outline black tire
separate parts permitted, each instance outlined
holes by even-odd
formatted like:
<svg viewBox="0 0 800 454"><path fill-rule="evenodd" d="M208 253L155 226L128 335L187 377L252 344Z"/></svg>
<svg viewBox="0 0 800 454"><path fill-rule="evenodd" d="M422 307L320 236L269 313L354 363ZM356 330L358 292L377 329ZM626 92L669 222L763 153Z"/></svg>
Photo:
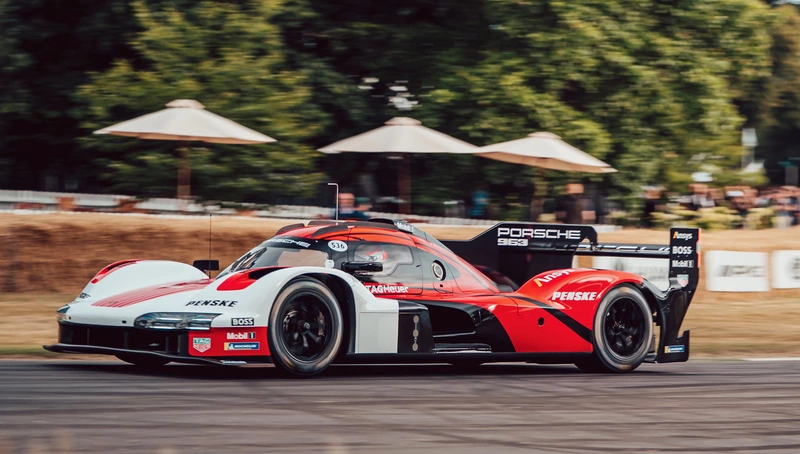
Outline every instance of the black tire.
<svg viewBox="0 0 800 454"><path fill-rule="evenodd" d="M311 376L321 373L335 360L343 341L344 334L342 313L335 296L324 284L314 278L300 278L291 282L280 292L273 305L269 319L268 340L272 361L279 373L291 376Z"/></svg>
<svg viewBox="0 0 800 454"><path fill-rule="evenodd" d="M115 356L119 359L125 362L144 369L153 369L161 367L169 363L170 359L146 355L130 355L120 354Z"/></svg>
<svg viewBox="0 0 800 454"><path fill-rule="evenodd" d="M633 371L643 362L649 352L653 334L653 321L651 309L640 291L628 285L623 285L610 290L598 307L593 323L592 340L594 351L591 357L575 363L582 371L594 373L620 373Z"/></svg>

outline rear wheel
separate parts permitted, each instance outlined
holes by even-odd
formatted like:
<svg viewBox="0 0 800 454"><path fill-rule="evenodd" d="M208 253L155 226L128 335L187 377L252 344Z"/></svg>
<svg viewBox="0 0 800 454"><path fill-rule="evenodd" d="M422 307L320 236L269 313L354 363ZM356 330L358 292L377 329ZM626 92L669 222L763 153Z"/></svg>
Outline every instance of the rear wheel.
<svg viewBox="0 0 800 454"><path fill-rule="evenodd" d="M130 355L120 354L115 357L123 361L141 368L156 368L161 367L169 363L169 359L154 356L138 355Z"/></svg>
<svg viewBox="0 0 800 454"><path fill-rule="evenodd" d="M584 372L630 372L637 368L645 359L649 350L653 332L653 322L652 313L646 300L638 289L624 285L613 289L606 295L596 311L593 325L592 340L594 351L591 357L575 364Z"/></svg>
<svg viewBox="0 0 800 454"><path fill-rule="evenodd" d="M270 314L268 336L271 357L273 363L279 372L289 375L302 376L311 376L322 372L334 361L342 343L343 333L342 312L333 293L318 280L310 278L300 278L292 282L284 288L276 299Z"/></svg>

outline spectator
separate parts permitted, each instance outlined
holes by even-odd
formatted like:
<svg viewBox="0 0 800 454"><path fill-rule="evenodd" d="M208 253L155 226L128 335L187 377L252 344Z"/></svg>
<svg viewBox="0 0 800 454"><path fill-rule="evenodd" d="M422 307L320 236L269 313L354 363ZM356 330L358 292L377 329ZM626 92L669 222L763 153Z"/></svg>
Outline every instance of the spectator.
<svg viewBox="0 0 800 454"><path fill-rule="evenodd" d="M717 188L708 188L708 194L715 206L725 206L724 199L725 201L724 193L721 189Z"/></svg>
<svg viewBox="0 0 800 454"><path fill-rule="evenodd" d="M595 222L599 224L604 224L608 221L607 217L609 213L608 201L605 192L599 189L595 189L593 192L593 199L595 218Z"/></svg>
<svg viewBox="0 0 800 454"><path fill-rule="evenodd" d="M690 204L689 208L695 211L701 208L711 208L715 206L715 203L708 190L707 185L698 183L688 185L692 193L690 197Z"/></svg>
<svg viewBox="0 0 800 454"><path fill-rule="evenodd" d="M486 217L489 200L489 195L487 191L482 188L480 188L472 192L472 204L470 212L470 217L480 219L485 219Z"/></svg>
<svg viewBox="0 0 800 454"><path fill-rule="evenodd" d="M655 220L653 214L657 212L661 212L665 211L664 201L662 195L662 189L658 187L645 187L645 203L641 222L642 228L652 228Z"/></svg>
<svg viewBox="0 0 800 454"><path fill-rule="evenodd" d="M354 194L350 193L339 193L339 211L338 215L340 220L368 220L368 216L355 205L356 200Z"/></svg>
<svg viewBox="0 0 800 454"><path fill-rule="evenodd" d="M556 204L556 220L568 224L583 224L584 222L593 223L595 219L595 213L588 200L584 195L584 189L582 184L576 184L567 184L565 188L565 194L560 197Z"/></svg>
<svg viewBox="0 0 800 454"><path fill-rule="evenodd" d="M726 192L726 197L730 204L731 209L737 211L741 217L741 221L740 228L744 228L745 224L745 220L750 210L754 205L757 191L746 186L733 186L725 188Z"/></svg>
<svg viewBox="0 0 800 454"><path fill-rule="evenodd" d="M781 228L800 224L800 198L800 189L790 186L784 186L771 195L770 197L778 219L777 227Z"/></svg>

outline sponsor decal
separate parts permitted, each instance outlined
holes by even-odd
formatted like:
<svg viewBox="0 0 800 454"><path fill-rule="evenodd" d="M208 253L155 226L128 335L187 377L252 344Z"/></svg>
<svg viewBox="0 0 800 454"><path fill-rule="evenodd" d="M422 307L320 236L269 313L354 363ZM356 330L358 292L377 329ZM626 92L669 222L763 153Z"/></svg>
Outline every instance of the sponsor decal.
<svg viewBox="0 0 800 454"><path fill-rule="evenodd" d="M542 284L551 282L553 280L559 277L568 275L575 270L572 269L563 270L548 274L539 278L535 278L534 281L537 285L537 286L542 287Z"/></svg>
<svg viewBox="0 0 800 454"><path fill-rule="evenodd" d="M694 268L695 266L695 261L693 260L673 260L671 261L672 265L671 264L672 268Z"/></svg>
<svg viewBox="0 0 800 454"><path fill-rule="evenodd" d="M307 242L295 240L290 238L275 237L268 240L267 239L267 243L275 243L294 244L306 248L308 248L311 244Z"/></svg>
<svg viewBox="0 0 800 454"><path fill-rule="evenodd" d="M800 288L800 251L796 250L779 250L772 253L770 273L772 277L772 287L777 289L792 288Z"/></svg>
<svg viewBox="0 0 800 454"><path fill-rule="evenodd" d="M398 229L405 232L409 233L413 233L414 231L414 227L406 222L404 221L396 221L395 224Z"/></svg>
<svg viewBox="0 0 800 454"><path fill-rule="evenodd" d="M208 351L211 347L211 338L201 338L197 337L193 339L192 346L195 350L201 353Z"/></svg>
<svg viewBox="0 0 800 454"><path fill-rule="evenodd" d="M682 287L686 287L688 285L689 281L689 275L687 274L681 274L677 275L677 280L678 284Z"/></svg>
<svg viewBox="0 0 800 454"><path fill-rule="evenodd" d="M376 285L372 286L366 286L371 292L373 294L403 294L408 293L409 290L407 286L397 285Z"/></svg>
<svg viewBox="0 0 800 454"><path fill-rule="evenodd" d="M256 337L256 333L254 332L240 332L236 333L228 332L226 336L227 340L240 340L255 339Z"/></svg>
<svg viewBox="0 0 800 454"><path fill-rule="evenodd" d="M767 276L768 254L759 252L713 251L705 252L706 274L705 279L706 287L709 291L722 292L758 292L769 291L770 284ZM779 268L775 267L772 271L775 276Z"/></svg>
<svg viewBox="0 0 800 454"><path fill-rule="evenodd" d="M691 233L682 233L675 231L673 235L673 239L683 240L685 241L689 241L693 239L693 234Z"/></svg>
<svg viewBox="0 0 800 454"><path fill-rule="evenodd" d="M201 306L224 307L235 307L238 301L232 300L194 300L189 302L184 306Z"/></svg>
<svg viewBox="0 0 800 454"><path fill-rule="evenodd" d="M598 292L554 292L550 299L553 301L593 301L597 299Z"/></svg>
<svg viewBox="0 0 800 454"><path fill-rule="evenodd" d="M343 252L347 251L348 247L346 243L342 241L338 240L333 240L328 242L328 247L332 250L338 252Z"/></svg>
<svg viewBox="0 0 800 454"><path fill-rule="evenodd" d="M539 239L551 239L574 240L579 241L581 238L581 230L543 229L518 228L498 228L498 237L520 238Z"/></svg>
<svg viewBox="0 0 800 454"><path fill-rule="evenodd" d="M766 271L764 266L752 265L724 265L719 268L720 270L719 276L724 277L753 277L760 278L766 276Z"/></svg>
<svg viewBox="0 0 800 454"><path fill-rule="evenodd" d="M260 342L224 342L224 350L227 351L255 350L260 350Z"/></svg>
<svg viewBox="0 0 800 454"><path fill-rule="evenodd" d="M246 318L232 318L231 321L232 326L254 326L254 318L250 317Z"/></svg>
<svg viewBox="0 0 800 454"><path fill-rule="evenodd" d="M690 246L672 246L672 254L683 255L688 255L693 253L693 248Z"/></svg>
<svg viewBox="0 0 800 454"><path fill-rule="evenodd" d="M664 352L667 353L684 353L685 351L685 346L681 345L674 345L672 346L665 346L664 348Z"/></svg>
<svg viewBox="0 0 800 454"><path fill-rule="evenodd" d="M529 239L515 238L498 238L497 243L498 246L517 246L526 247L529 243Z"/></svg>
<svg viewBox="0 0 800 454"><path fill-rule="evenodd" d="M90 298L90 295L87 293L82 292L78 297L78 299L86 299Z"/></svg>

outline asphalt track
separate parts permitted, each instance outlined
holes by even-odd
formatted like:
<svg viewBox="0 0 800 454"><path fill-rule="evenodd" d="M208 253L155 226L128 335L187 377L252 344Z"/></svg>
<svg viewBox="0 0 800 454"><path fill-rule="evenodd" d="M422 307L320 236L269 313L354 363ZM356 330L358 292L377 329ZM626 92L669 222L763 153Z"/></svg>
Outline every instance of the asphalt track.
<svg viewBox="0 0 800 454"><path fill-rule="evenodd" d="M159 372L143 372L117 362L46 361L0 360L0 453L131 452L187 453L208 452L459 452L800 452L800 361L777 362L703 361L666 365L645 365L632 375L585 375L570 367L527 365L491 365L464 372L448 366L335 366L320 378L295 380L277 378L271 368L241 369L171 365Z"/></svg>

